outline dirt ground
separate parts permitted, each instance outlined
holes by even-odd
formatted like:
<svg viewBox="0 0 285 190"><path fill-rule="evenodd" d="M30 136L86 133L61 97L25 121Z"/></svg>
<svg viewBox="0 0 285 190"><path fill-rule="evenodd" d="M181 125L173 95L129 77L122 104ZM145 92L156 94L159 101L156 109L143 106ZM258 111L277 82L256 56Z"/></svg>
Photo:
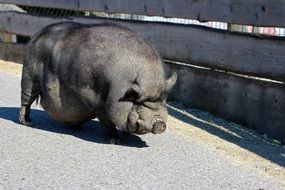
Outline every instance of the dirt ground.
<svg viewBox="0 0 285 190"><path fill-rule="evenodd" d="M252 130L249 129L232 122L227 121L221 118L213 116L212 114L196 109L184 106L176 102L170 102L168 106L170 116L168 122L169 129L175 131L175 132L188 138L196 143L200 144L226 157L232 161L239 163L255 170L260 173L274 178L281 183L285 185L285 146L276 141L269 139L265 135L261 135ZM22 67L20 64L0 60L0 72L5 72L17 75L20 75Z"/></svg>

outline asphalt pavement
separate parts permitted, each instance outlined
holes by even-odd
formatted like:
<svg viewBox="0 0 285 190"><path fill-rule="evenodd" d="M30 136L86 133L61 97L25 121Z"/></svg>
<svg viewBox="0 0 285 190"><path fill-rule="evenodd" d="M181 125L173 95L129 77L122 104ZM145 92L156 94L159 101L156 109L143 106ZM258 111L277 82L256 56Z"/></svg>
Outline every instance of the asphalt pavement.
<svg viewBox="0 0 285 190"><path fill-rule="evenodd" d="M105 143L104 132L98 121L94 120L84 124L83 129L76 131L54 121L42 110L40 106L34 105L31 116L36 124L34 128L18 125L17 114L20 104L20 76L0 72L0 189L24 189L28 190L37 189L143 189L151 190L182 189L251 189L262 190L271 189L281 190L285 188L271 177L223 156L208 148L190 139L180 135L169 129L161 135L154 135L150 134L142 136L131 135L119 145L110 145Z"/></svg>

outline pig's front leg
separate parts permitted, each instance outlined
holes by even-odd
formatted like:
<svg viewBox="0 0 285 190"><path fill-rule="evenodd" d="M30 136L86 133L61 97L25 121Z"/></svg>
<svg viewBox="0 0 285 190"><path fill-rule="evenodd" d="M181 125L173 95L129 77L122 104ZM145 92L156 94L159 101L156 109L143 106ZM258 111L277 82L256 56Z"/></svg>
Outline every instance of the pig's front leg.
<svg viewBox="0 0 285 190"><path fill-rule="evenodd" d="M108 142L110 144L119 144L120 142L116 127L113 123L109 120L104 111L100 111L98 115L98 118L101 123L101 125L105 128L106 132L107 143Z"/></svg>

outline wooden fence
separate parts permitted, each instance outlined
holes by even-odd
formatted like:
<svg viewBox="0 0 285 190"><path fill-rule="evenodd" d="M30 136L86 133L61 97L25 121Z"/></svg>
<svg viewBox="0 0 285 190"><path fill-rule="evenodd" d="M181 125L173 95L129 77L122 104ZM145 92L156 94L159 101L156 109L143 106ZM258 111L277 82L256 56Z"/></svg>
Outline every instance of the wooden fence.
<svg viewBox="0 0 285 190"><path fill-rule="evenodd" d="M89 17L43 17L17 12L0 12L0 30L20 35L31 36L46 25L56 22L67 21L73 21L85 23L97 23L108 20L124 25L138 32L150 41L160 52L163 58L173 62L165 64L167 72L176 71L179 75L178 82L171 97L188 104L220 115L228 119L240 122L285 143L285 38L277 37L259 36L212 29L200 26L153 22L145 22L126 20ZM8 3L25 6L57 8L79 11L100 11L108 13L124 13L193 19L201 21L216 21L234 24L242 24L258 26L272 26L285 27L285 4L284 0L275 0L274 3L267 0L178 0L174 1L164 0L67 0L0 0L0 3Z"/></svg>

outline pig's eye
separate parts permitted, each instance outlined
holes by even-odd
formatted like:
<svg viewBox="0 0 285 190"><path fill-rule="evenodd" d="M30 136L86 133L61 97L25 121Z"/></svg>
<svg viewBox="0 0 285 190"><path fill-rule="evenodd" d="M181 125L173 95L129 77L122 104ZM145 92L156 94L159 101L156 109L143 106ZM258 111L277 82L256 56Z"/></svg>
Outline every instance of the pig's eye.
<svg viewBox="0 0 285 190"><path fill-rule="evenodd" d="M124 97L119 100L122 101L129 101L134 102L138 100L142 95L142 93L139 87L137 86L139 85L133 84L127 91L124 96Z"/></svg>

